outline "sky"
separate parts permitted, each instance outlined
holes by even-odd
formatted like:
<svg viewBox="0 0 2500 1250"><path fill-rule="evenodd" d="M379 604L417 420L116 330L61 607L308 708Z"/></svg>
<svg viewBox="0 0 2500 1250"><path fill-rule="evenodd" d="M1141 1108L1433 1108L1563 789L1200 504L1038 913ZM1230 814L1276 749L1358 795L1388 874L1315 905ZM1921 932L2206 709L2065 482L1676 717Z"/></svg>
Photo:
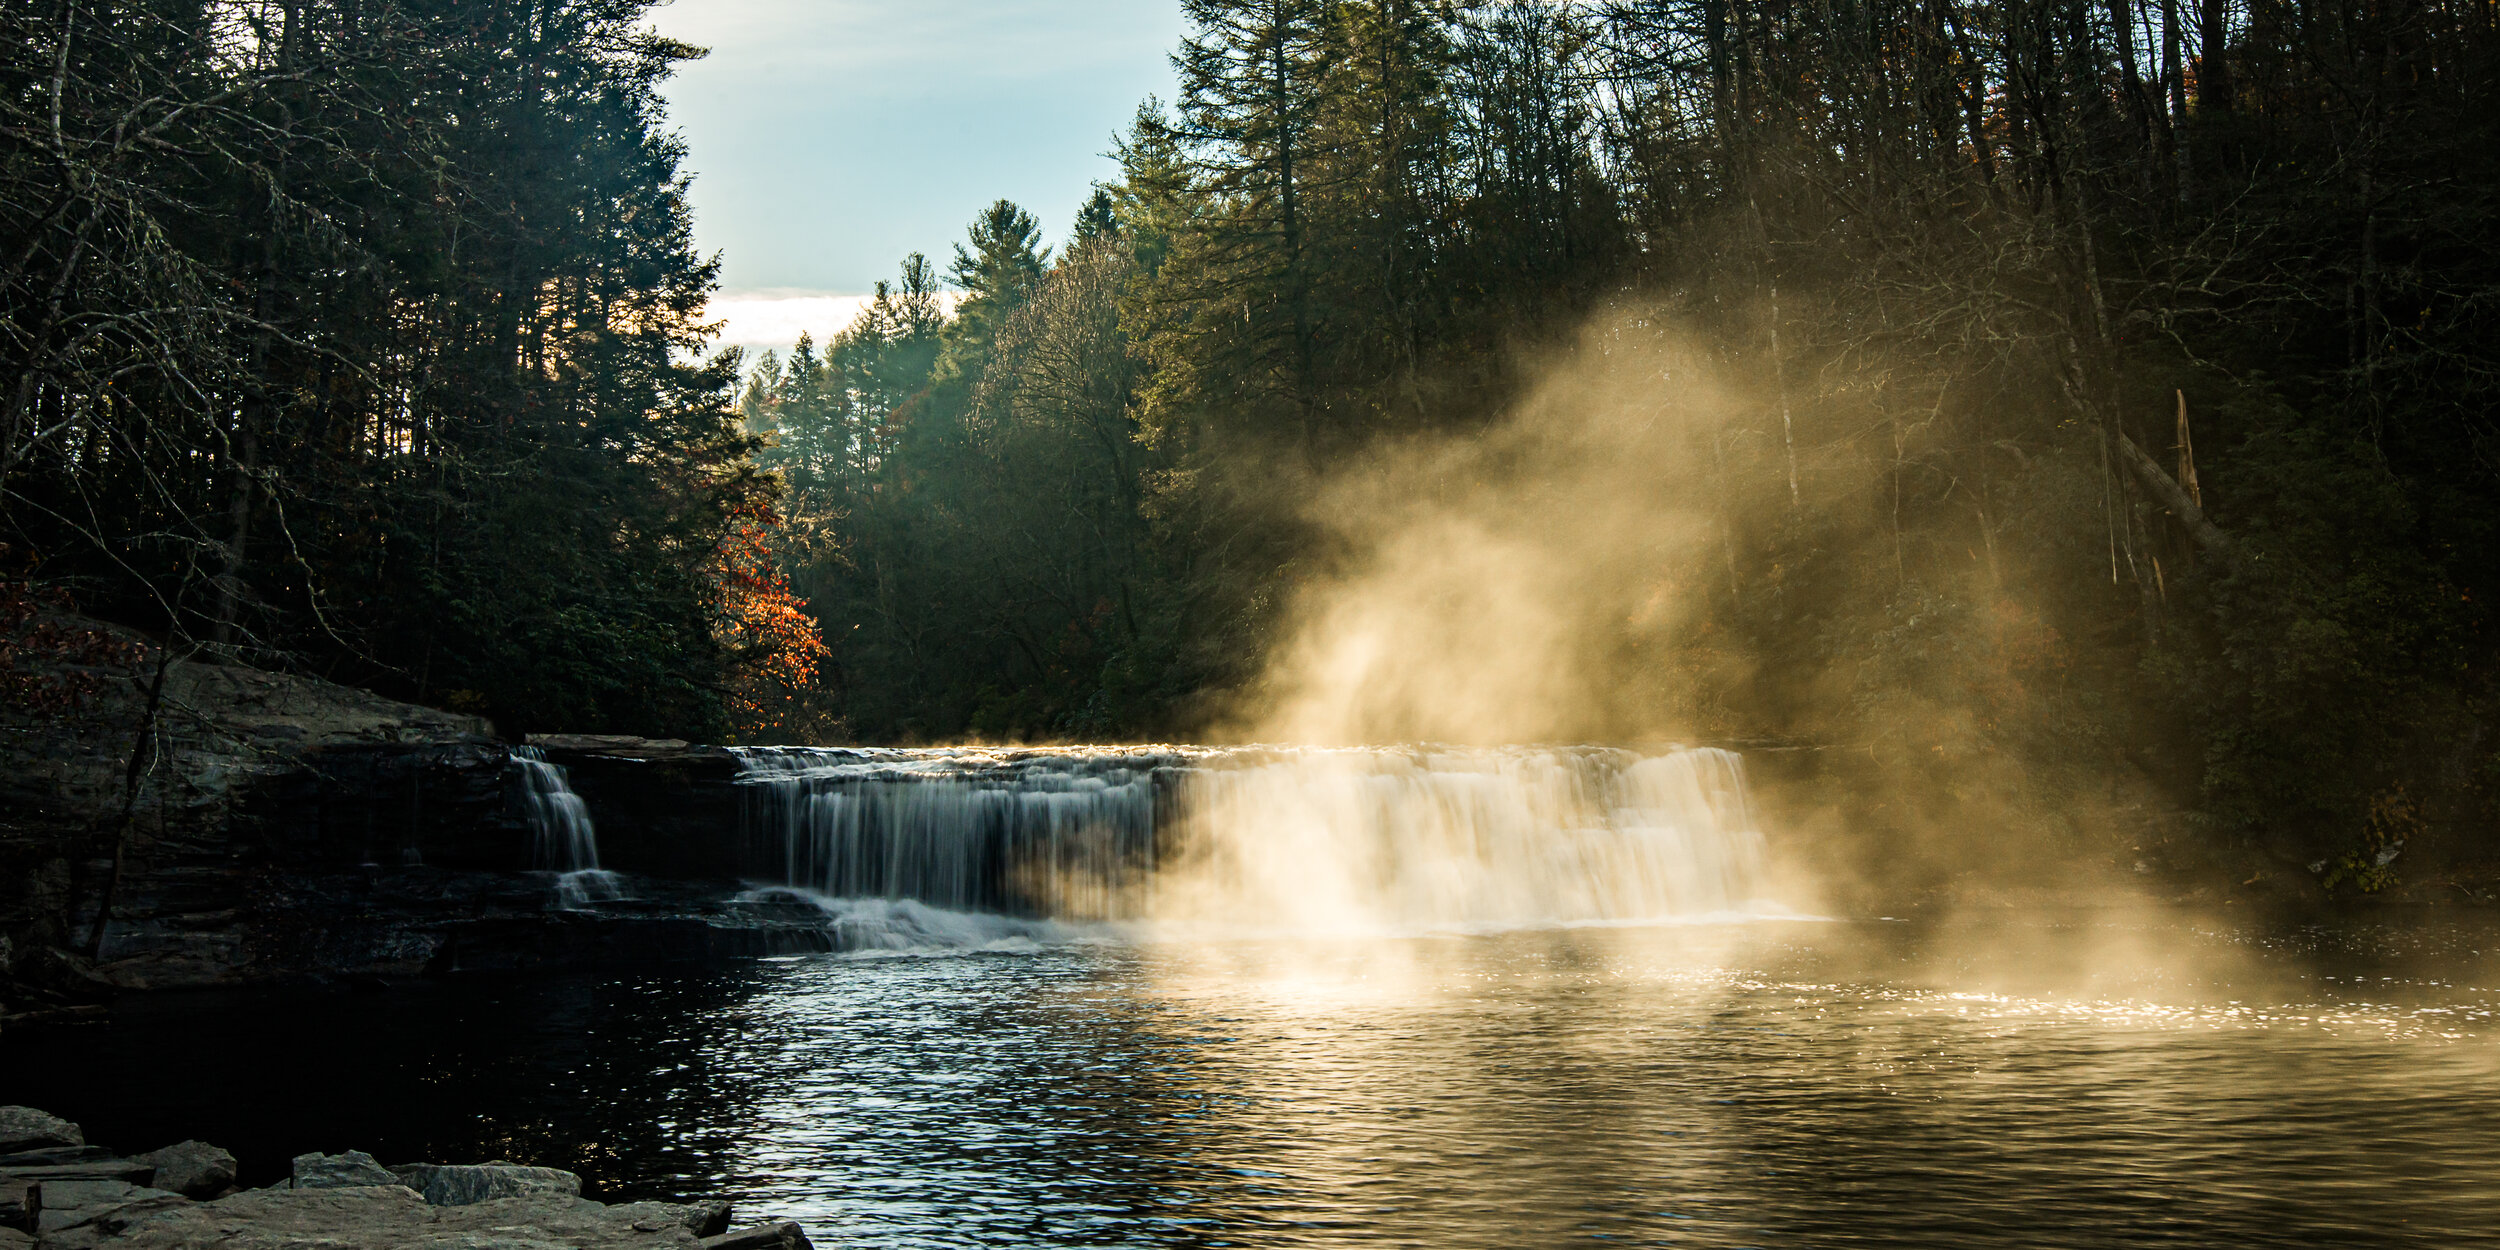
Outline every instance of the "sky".
<svg viewBox="0 0 2500 1250"><path fill-rule="evenodd" d="M803 329L822 339L848 322L877 280L892 278L905 254L924 251L941 270L974 214L999 197L1015 200L1043 221L1049 242L1061 240L1094 182L1113 179L1117 167L1105 156L1143 98L1173 94L1169 55L1181 35L1180 5L1174 0L676 0L652 11L651 20L666 35L712 49L669 84L670 124L688 143L697 246L723 257L722 288L711 315L729 322L721 345L786 348Z"/></svg>

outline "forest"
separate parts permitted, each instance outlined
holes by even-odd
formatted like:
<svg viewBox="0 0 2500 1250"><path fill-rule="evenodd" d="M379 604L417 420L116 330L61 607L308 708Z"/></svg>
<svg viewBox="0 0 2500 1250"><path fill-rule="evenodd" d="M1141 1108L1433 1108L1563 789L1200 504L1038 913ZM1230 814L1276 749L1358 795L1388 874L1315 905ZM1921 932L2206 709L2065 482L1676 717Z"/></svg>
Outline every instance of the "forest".
<svg viewBox="0 0 2500 1250"><path fill-rule="evenodd" d="M1174 99L1145 101L1115 147L1119 169L1061 234L1009 201L977 209L959 241L907 257L855 323L752 360L709 348L717 260L697 255L661 84L695 49L650 34L640 0L53 0L8 6L0 62L1 466L10 662L63 641L41 624L66 605L217 659L308 672L536 731L841 743L1222 737L1247 731L1309 597L1370 557L1312 501L1379 458L1512 430L1559 373L1654 357L1702 372L1716 397L1704 437L1622 443L1698 526L1679 559L1629 575L1673 613L1614 612L1590 626L1605 680L1554 732L1864 751L1917 812L1859 813L1869 822L2048 821L2151 794L2206 841L2314 854L2330 887L2377 889L2406 842L2434 831L2490 860L2500 786L2490 625L2500 500L2500 10L2486 0L1187 0Z"/></svg>

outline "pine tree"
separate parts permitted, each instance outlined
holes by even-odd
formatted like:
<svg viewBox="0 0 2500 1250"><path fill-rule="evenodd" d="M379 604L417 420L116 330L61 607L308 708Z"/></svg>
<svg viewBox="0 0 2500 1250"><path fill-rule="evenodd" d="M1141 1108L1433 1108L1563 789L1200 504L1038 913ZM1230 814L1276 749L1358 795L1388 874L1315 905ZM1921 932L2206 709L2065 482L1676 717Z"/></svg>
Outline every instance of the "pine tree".
<svg viewBox="0 0 2500 1250"><path fill-rule="evenodd" d="M1110 189L1097 182L1085 203L1080 206L1071 230L1071 249L1078 244L1116 239L1121 232L1116 201Z"/></svg>
<svg viewBox="0 0 2500 1250"><path fill-rule="evenodd" d="M957 244L948 276L963 295L953 310L947 348L959 371L975 372L1000 324L1038 285L1048 266L1048 249L1040 246L1041 226L1027 211L1002 198L981 213L966 230L968 244Z"/></svg>
<svg viewBox="0 0 2500 1250"><path fill-rule="evenodd" d="M1160 378L1155 403L1197 414L1198 420L1284 441L1308 454L1318 446L1323 418L1317 355L1326 328L1315 292L1315 172L1323 166L1315 147L1329 69L1331 6L1319 0L1187 0L1183 7L1191 28L1174 60L1182 88L1174 133L1192 166L1192 192L1200 211L1155 275L1157 294L1183 321L1147 345L1148 354L1187 365ZM1203 370L1221 374L1222 388L1195 389L1190 381Z"/></svg>

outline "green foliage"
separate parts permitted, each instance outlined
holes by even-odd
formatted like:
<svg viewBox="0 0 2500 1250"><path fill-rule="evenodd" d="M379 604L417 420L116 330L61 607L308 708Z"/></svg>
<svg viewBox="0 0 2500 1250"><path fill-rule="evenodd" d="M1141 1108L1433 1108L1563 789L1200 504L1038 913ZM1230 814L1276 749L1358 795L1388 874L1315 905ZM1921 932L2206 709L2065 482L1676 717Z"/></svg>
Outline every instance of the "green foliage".
<svg viewBox="0 0 2500 1250"><path fill-rule="evenodd" d="M1308 501L1376 454L1496 430L1550 367L1604 374L1653 351L1692 363L1604 394L1629 410L1708 413L1706 440L1624 444L1656 492L1689 492L1708 556L1628 573L1674 610L1590 627L1610 659L1588 725L1861 749L1893 778L1880 820L1956 831L1970 851L2008 827L2137 836L2157 800L2189 805L2215 842L2293 854L2342 888L2388 888L2394 856L2489 828L2500 445L2487 411L2500 295L2500 47L2478 9L2224 4L2173 64L2138 37L2142 8L2021 3L1734 7L1703 0L1603 4L1186 0L1176 101L1146 103L1060 246L1012 202L982 209L940 267L915 253L852 324L753 362L698 355L712 267L691 252L680 158L656 93L687 49L638 30L635 0L443 4L143 6L108 30L70 9L8 15L4 220L25 261L5 274L7 535L127 619L532 726L718 735L737 657L719 643L724 545L782 507L777 553L830 648L817 692L863 740L1188 734L1257 683L1305 591L1347 571L1357 542L1314 521ZM46 104L63 22L80 23L59 125ZM105 141L134 108L162 123L160 144Z"/></svg>
<svg viewBox="0 0 2500 1250"><path fill-rule="evenodd" d="M2335 884L2386 885L2384 796L2404 793L2420 842L2455 836L2491 804L2492 635L2484 611L2500 551L2488 390L2500 267L2489 27L2446 5L2407 18L2331 5L2237 6L2192 33L2177 77L2122 6L1964 5L1746 10L1695 0L1590 5L1189 1L1176 103L1147 102L1119 146L1122 176L1091 199L1055 260L1028 216L1002 202L972 223L952 273L964 296L936 367L885 364L893 329L852 328L866 355L827 372L851 395L877 370L922 380L865 404L838 438L809 444L810 365L771 362L748 392L784 406L777 462L802 486L817 445L852 449L849 485L811 505L823 535L802 576L840 657L851 732L868 738L1185 733L1258 677L1302 586L1327 580L1348 555L1301 510L1313 487L1379 448L1480 430L1512 408L1539 359L1600 316L1612 343L1694 348L1720 398L1708 473L1658 465L1659 489L1705 490L1716 518L1710 567L1658 573L1684 602L1671 627L1624 634L1610 707L1647 700L1646 725L1865 750L1890 780L1859 817L1952 832L1973 853L2006 828L2142 841L2152 808L2184 803L2214 840L2349 864ZM2195 480L2176 474L2182 404L2193 426ZM900 428L881 458L859 430ZM2164 487L2197 495L2193 525Z"/></svg>
<svg viewBox="0 0 2500 1250"><path fill-rule="evenodd" d="M828 642L848 733L878 740L960 737L1018 738L1118 732L1150 721L1160 709L1123 691L1119 671L1166 669L1141 626L1141 601L1154 594L1156 557L1139 505L1154 458L1135 438L1129 349L1118 316L1134 262L1109 229L1095 231L1050 265L1031 216L1003 200L974 220L953 272L965 296L945 322L897 313L915 286L908 268L901 302L888 293L833 339L820 362L809 343L758 365L745 392L751 419L774 436L762 459L790 477L795 527L815 538L795 559L793 588L810 602Z"/></svg>

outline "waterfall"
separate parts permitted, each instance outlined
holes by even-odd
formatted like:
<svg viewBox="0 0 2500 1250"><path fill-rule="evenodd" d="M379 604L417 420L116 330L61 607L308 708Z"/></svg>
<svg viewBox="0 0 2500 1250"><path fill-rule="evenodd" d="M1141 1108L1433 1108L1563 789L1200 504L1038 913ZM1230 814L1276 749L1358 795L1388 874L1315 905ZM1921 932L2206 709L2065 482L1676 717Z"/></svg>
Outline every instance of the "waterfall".
<svg viewBox="0 0 2500 1250"><path fill-rule="evenodd" d="M783 883L835 897L910 899L954 910L1087 919L1126 915L1155 860L1155 788L1179 757L1118 749L1042 753L971 751L740 749L750 820L781 852Z"/></svg>
<svg viewBox="0 0 2500 1250"><path fill-rule="evenodd" d="M1160 882L1162 914L1210 922L1301 931L1436 929L1664 919L1727 913L1751 902L1765 852L1738 755L1717 749L1675 750L1652 756L1603 748L1304 752L1244 767L1209 769L1195 778L1177 821L1188 856Z"/></svg>
<svg viewBox="0 0 2500 1250"><path fill-rule="evenodd" d="M600 868L594 823L582 798L571 790L566 769L547 760L541 748L524 745L510 749L521 780L523 808L534 837L533 864L558 873L557 896L559 906L574 907L622 896L617 876Z"/></svg>
<svg viewBox="0 0 2500 1250"><path fill-rule="evenodd" d="M1475 927L1670 919L1737 911L1752 902L1766 851L1738 755L1711 748L1647 752L1588 747L1474 749L1102 748L1055 751L740 749L749 834L778 859L784 884L832 897L912 900L944 908L1065 919L1144 918L1294 931Z"/></svg>

